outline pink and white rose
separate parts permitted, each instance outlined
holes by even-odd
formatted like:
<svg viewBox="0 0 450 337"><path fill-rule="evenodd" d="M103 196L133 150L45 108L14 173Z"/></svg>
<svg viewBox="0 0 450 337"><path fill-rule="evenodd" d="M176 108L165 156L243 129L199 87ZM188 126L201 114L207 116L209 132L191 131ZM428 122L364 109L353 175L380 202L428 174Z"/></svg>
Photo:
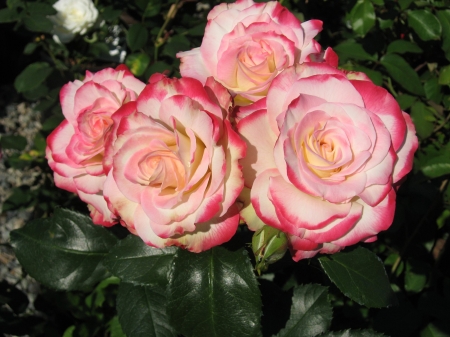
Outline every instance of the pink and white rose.
<svg viewBox="0 0 450 337"><path fill-rule="evenodd" d="M135 100L146 85L135 78L125 66L120 66L115 69L107 68L96 73L86 72L86 78L82 81L76 80L63 86L60 92L60 101L65 120L48 136L47 143L46 156L50 166L54 172L55 183L58 187L78 194L81 199L87 203L94 223L109 226L114 223L113 215L109 210L102 194L103 184L106 178L105 171L103 165L105 142L113 125L112 115L124 104Z"/></svg>
<svg viewBox="0 0 450 337"><path fill-rule="evenodd" d="M212 76L229 90L235 98L235 105L245 105L258 100L266 95L269 86L274 78L287 67L309 60L309 55L320 52L321 46L313 39L322 29L322 22L318 20L312 20L302 23L290 12L277 1L270 1L266 3L255 3L251 0L239 0L232 4L223 3L213 8L208 15L208 21L201 46L185 52L181 52L177 54L181 61L180 71L183 77L193 77L204 83L208 77Z"/></svg>
<svg viewBox="0 0 450 337"><path fill-rule="evenodd" d="M274 80L268 92L266 100L248 111L238 124L238 130L247 143L247 157L242 160L246 188L241 198L248 204L241 214L251 229L256 230L264 224L277 228L289 234L294 261L311 257L319 253L334 253L345 247L361 241L373 242L380 231L386 230L392 223L395 209L396 189L400 181L412 168L413 156L418 144L414 126L408 114L402 111L393 97L384 89L375 85L362 73L345 73L324 63L310 62L287 69Z"/></svg>
<svg viewBox="0 0 450 337"><path fill-rule="evenodd" d="M245 144L233 130L228 119L228 111L231 107L231 97L225 88L211 78L207 80L205 86L193 78L171 79L155 73L137 100L135 110L130 110L126 105L113 116L117 126L109 139L108 151L105 163L111 167L106 180L103 193L110 209L131 232L139 236L150 246L161 247L176 245L194 252L200 252L227 241L233 236L239 223L239 211L235 202L243 187L243 177L239 160L245 156Z"/></svg>

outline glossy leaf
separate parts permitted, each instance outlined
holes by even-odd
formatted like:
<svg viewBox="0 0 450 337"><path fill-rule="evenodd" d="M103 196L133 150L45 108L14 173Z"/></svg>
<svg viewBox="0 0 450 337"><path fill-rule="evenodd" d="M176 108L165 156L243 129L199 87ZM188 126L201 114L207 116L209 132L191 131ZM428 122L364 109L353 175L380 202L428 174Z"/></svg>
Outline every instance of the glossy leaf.
<svg viewBox="0 0 450 337"><path fill-rule="evenodd" d="M442 48L445 53L446 58L450 61L450 9L445 9L447 10L439 10L436 14L442 27Z"/></svg>
<svg viewBox="0 0 450 337"><path fill-rule="evenodd" d="M386 335L376 332L372 330L359 330L347 329L349 330L335 332L331 331L321 335L321 337L381 337L386 336Z"/></svg>
<svg viewBox="0 0 450 337"><path fill-rule="evenodd" d="M442 153L442 155L437 156L427 161L421 168L422 172L428 177L433 178L435 178L446 175L446 174L450 174L450 157L447 153Z"/></svg>
<svg viewBox="0 0 450 337"><path fill-rule="evenodd" d="M411 117L414 122L416 129L416 131L420 138L424 139L431 135L434 129L434 125L431 119L434 118L433 114L429 108L425 104L421 102L417 102L412 105L411 112Z"/></svg>
<svg viewBox="0 0 450 337"><path fill-rule="evenodd" d="M398 2L400 6L401 9L403 10L407 9L414 0L398 0Z"/></svg>
<svg viewBox="0 0 450 337"><path fill-rule="evenodd" d="M414 102L415 102L417 98L413 96L406 94L402 94L404 95L399 95L396 99L399 104L401 109L404 110L405 110L411 107Z"/></svg>
<svg viewBox="0 0 450 337"><path fill-rule="evenodd" d="M54 214L51 218L35 220L20 229L11 232L11 242L14 248L18 260L29 274L44 285L59 290L87 290L101 280L105 279L109 275L101 262L113 245L117 242L116 238L103 227L94 225L89 217L75 212L63 209L56 209Z"/></svg>
<svg viewBox="0 0 450 337"><path fill-rule="evenodd" d="M353 29L358 35L365 36L370 29L375 25L375 13L373 5L369 0L358 0L354 7L352 9L350 13L350 21Z"/></svg>
<svg viewBox="0 0 450 337"><path fill-rule="evenodd" d="M309 337L316 336L326 331L331 323L332 315L332 309L328 299L328 288L319 285L311 284L307 284L294 288L291 311L290 317L286 324L286 327L279 332L278 337Z"/></svg>
<svg viewBox="0 0 450 337"><path fill-rule="evenodd" d="M440 103L443 97L443 93L441 91L441 86L439 83L438 78L434 77L432 78L431 78L425 82L423 88L424 86L425 95L428 100L431 100L437 103Z"/></svg>
<svg viewBox="0 0 450 337"><path fill-rule="evenodd" d="M120 283L116 306L119 320L123 331L127 337L176 337L177 333L168 322L168 317L166 311L166 305L167 301L164 288L138 285L134 285L127 283Z"/></svg>
<svg viewBox="0 0 450 337"><path fill-rule="evenodd" d="M2 135L0 139L1 148L6 149L11 149L20 150L18 151L24 150L27 145L27 140L25 137L17 135Z"/></svg>
<svg viewBox="0 0 450 337"><path fill-rule="evenodd" d="M440 70L440 74L439 76L438 83L442 85L450 85L450 65L446 66L441 69Z"/></svg>
<svg viewBox="0 0 450 337"><path fill-rule="evenodd" d="M422 291L425 286L427 282L427 276L430 271L430 266L424 262L417 260L409 259L406 265L405 278L405 290L411 292L418 293Z"/></svg>
<svg viewBox="0 0 450 337"><path fill-rule="evenodd" d="M16 77L14 84L16 90L20 93L38 88L46 79L50 75L53 70L49 64L45 62L37 62L29 65Z"/></svg>
<svg viewBox="0 0 450 337"><path fill-rule="evenodd" d="M376 57L373 56L366 52L361 44L355 42L350 40L351 41L346 41L340 44L333 48L334 51L338 54L340 58L342 57L351 58L357 60L364 60L375 61Z"/></svg>
<svg viewBox="0 0 450 337"><path fill-rule="evenodd" d="M124 282L145 285L159 285L164 288L168 282L167 274L174 255L177 249L174 247L169 247L162 249L151 247L145 244L139 236L129 235L110 251L104 262L107 269L114 275L120 278Z"/></svg>
<svg viewBox="0 0 450 337"><path fill-rule="evenodd" d="M23 19L24 24L27 29L33 32L41 32L48 33L52 30L53 26L52 22L48 19L46 15L35 15L33 14Z"/></svg>
<svg viewBox="0 0 450 337"><path fill-rule="evenodd" d="M130 47L131 51L135 51L144 47L147 42L148 38L148 32L146 28L141 24L137 23L137 24L130 25L132 26L128 30L126 38L128 46Z"/></svg>
<svg viewBox="0 0 450 337"><path fill-rule="evenodd" d="M324 270L329 277L344 294L356 302L363 305L376 308L387 307L396 304L397 300L390 286L382 261L373 252L361 247L359 247L352 251L347 253L339 253L318 258Z"/></svg>
<svg viewBox="0 0 450 337"><path fill-rule="evenodd" d="M4 9L0 9L0 23L14 22L15 21L19 18L19 15L16 10L7 8L2 8Z"/></svg>
<svg viewBox="0 0 450 337"><path fill-rule="evenodd" d="M411 53L422 53L423 51L418 45L409 41L403 40L395 40L388 45L387 49L387 53L393 53L402 54L410 52Z"/></svg>
<svg viewBox="0 0 450 337"><path fill-rule="evenodd" d="M136 76L141 76L145 71L150 62L150 58L147 54L143 53L136 53L130 55L126 58L125 63L133 74Z"/></svg>
<svg viewBox="0 0 450 337"><path fill-rule="evenodd" d="M425 94L419 77L415 71L411 67L401 56L394 54L387 54L381 58L380 62L386 69L390 76L404 88L414 94L421 95Z"/></svg>
<svg viewBox="0 0 450 337"><path fill-rule="evenodd" d="M421 337L448 337L449 333L449 325L448 321L436 321L431 323L430 323L421 331L420 336Z"/></svg>
<svg viewBox="0 0 450 337"><path fill-rule="evenodd" d="M191 253L180 249L175 256L168 291L168 310L171 324L181 333L187 337L201 337L206 336L227 337L236 336L243 337L247 336L252 337L260 336L261 299L255 275L251 266L247 252L243 249L232 252L222 247L215 247L207 251L197 254Z"/></svg>
<svg viewBox="0 0 450 337"><path fill-rule="evenodd" d="M425 9L423 10L415 10L408 12L408 24L416 33L423 41L436 40L440 38L442 30L442 26L436 16L429 11Z"/></svg>

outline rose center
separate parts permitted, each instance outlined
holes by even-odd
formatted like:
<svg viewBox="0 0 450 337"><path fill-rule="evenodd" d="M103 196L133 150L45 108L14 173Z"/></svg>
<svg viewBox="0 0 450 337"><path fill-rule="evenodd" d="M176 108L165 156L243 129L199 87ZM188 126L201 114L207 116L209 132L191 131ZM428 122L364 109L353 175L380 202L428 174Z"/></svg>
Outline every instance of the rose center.
<svg viewBox="0 0 450 337"><path fill-rule="evenodd" d="M247 44L239 54L238 57L239 61L247 67L252 68L257 68L259 73L263 72L268 73L273 73L276 69L273 50L270 46L270 44L263 40L259 41L253 41Z"/></svg>
<svg viewBox="0 0 450 337"><path fill-rule="evenodd" d="M148 186L159 188L162 190L167 189L182 190L185 185L185 170L183 165L177 156L171 150L158 150L150 153L140 160L139 167L140 181L145 181Z"/></svg>

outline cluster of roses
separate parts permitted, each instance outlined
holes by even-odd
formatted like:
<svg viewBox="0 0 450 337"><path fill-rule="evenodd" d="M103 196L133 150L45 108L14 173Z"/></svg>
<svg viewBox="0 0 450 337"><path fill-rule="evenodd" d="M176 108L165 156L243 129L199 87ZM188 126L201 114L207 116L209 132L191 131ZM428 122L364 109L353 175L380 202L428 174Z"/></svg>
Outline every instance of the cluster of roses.
<svg viewBox="0 0 450 337"><path fill-rule="evenodd" d="M411 118L400 109L394 98L362 73L337 70L337 56L330 48L323 52L314 38L323 26L317 19L300 23L295 16L277 2L255 3L251 0L239 0L233 4L218 4L209 14L202 46L180 54L182 79L171 79L155 73L146 85L135 78L124 66L87 74L83 81L70 82L62 88L60 96L65 120L48 138L47 157L58 187L74 192L88 205L94 223L109 226L119 222L151 246L158 247L177 245L194 252L200 252L227 241L234 235L241 219L253 230L269 225L287 233L294 260L311 257L318 253L332 253L360 241L372 242L379 232L388 228L393 220L397 187L402 179L412 168L413 156L418 144Z"/></svg>

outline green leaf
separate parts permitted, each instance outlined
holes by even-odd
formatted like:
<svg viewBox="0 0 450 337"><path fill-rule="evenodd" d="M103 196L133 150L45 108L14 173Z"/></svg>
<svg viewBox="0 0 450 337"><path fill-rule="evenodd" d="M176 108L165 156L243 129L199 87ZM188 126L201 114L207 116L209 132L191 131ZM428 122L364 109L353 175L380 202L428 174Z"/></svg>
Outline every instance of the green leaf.
<svg viewBox="0 0 450 337"><path fill-rule="evenodd" d="M130 55L126 58L125 63L132 73L136 76L141 76L145 71L145 70L150 62L150 57L145 53L135 53L137 54L132 54Z"/></svg>
<svg viewBox="0 0 450 337"><path fill-rule="evenodd" d="M60 115L54 115L50 117L43 122L41 130L44 131L51 131L55 129L64 119L64 116Z"/></svg>
<svg viewBox="0 0 450 337"><path fill-rule="evenodd" d="M149 1L145 9L144 15L142 16L147 17L153 17L159 14L161 10L161 2L157 0L152 0L154 1Z"/></svg>
<svg viewBox="0 0 450 337"><path fill-rule="evenodd" d="M172 261L177 249L174 247L169 247L162 249L150 247L143 242L141 238L133 235L130 235L119 242L119 244L113 248L105 259L104 264L109 271L114 275L120 278L124 282L145 285L158 285L165 287L169 281L167 275Z"/></svg>
<svg viewBox="0 0 450 337"><path fill-rule="evenodd" d="M350 21L353 29L358 35L365 36L370 29L374 26L376 17L375 18L375 13L373 5L369 0L358 0L354 7L352 9L350 13Z"/></svg>
<svg viewBox="0 0 450 337"><path fill-rule="evenodd" d="M442 28L442 38L443 42L442 44L442 48L445 53L446 58L450 61L450 10L448 9L446 10L438 10L436 14L441 24Z"/></svg>
<svg viewBox="0 0 450 337"><path fill-rule="evenodd" d="M108 273L101 262L112 246L116 243L117 239L104 228L93 224L90 218L75 212L63 209L56 209L54 214L51 218L34 220L22 228L11 232L11 242L19 261L31 276L46 286L60 290L89 290L98 282L108 277Z"/></svg>
<svg viewBox="0 0 450 337"><path fill-rule="evenodd" d="M19 18L19 15L15 9L14 9L5 8L0 10L0 23L14 22L15 21Z"/></svg>
<svg viewBox="0 0 450 337"><path fill-rule="evenodd" d="M436 322L429 323L420 333L420 337L448 337L449 335L448 330L449 332L449 326L448 322L444 322L434 321Z"/></svg>
<svg viewBox="0 0 450 337"><path fill-rule="evenodd" d="M411 292L418 293L422 291L425 286L427 282L427 276L430 271L430 266L422 261L411 259L409 259L406 264L405 281L405 290Z"/></svg>
<svg viewBox="0 0 450 337"><path fill-rule="evenodd" d="M327 287L313 284L309 284L296 287L293 294L291 312L290 317L286 324L286 327L279 332L278 337L311 337L316 336L326 331L330 325L332 317L332 308L327 297L328 296Z"/></svg>
<svg viewBox="0 0 450 337"><path fill-rule="evenodd" d="M163 55L166 55L172 58L176 58L176 56L175 56L178 52L188 50L190 47L190 42L188 38L183 35L176 35L169 39L168 43L164 46Z"/></svg>
<svg viewBox="0 0 450 337"><path fill-rule="evenodd" d="M438 83L442 85L450 85L450 65L443 67L440 71Z"/></svg>
<svg viewBox="0 0 450 337"><path fill-rule="evenodd" d="M155 74L156 73L163 73L167 75L172 71L172 66L163 61L157 61L149 66L146 71L145 74L145 78L147 79L151 77L151 75Z"/></svg>
<svg viewBox="0 0 450 337"><path fill-rule="evenodd" d="M398 302L390 286L382 261L373 252L361 247L359 247L352 251L347 253L339 253L318 258L324 270L331 280L346 296L358 303L370 307L379 308L394 305Z"/></svg>
<svg viewBox="0 0 450 337"><path fill-rule="evenodd" d="M50 75L53 70L48 63L44 62L37 62L27 66L16 78L14 84L16 90L20 93L38 88L46 79Z"/></svg>
<svg viewBox="0 0 450 337"><path fill-rule="evenodd" d="M399 104L401 109L404 110L406 110L411 107L414 102L415 102L417 98L413 96L407 94L403 94L398 96L397 95L396 99Z"/></svg>
<svg viewBox="0 0 450 337"><path fill-rule="evenodd" d="M21 151L24 150L27 145L27 141L25 137L17 135L2 135L0 139L1 148L6 149L13 149Z"/></svg>
<svg viewBox="0 0 450 337"><path fill-rule="evenodd" d="M108 331L110 335L108 336L113 337L127 337L124 333L121 326L119 321L118 316L114 316L108 323Z"/></svg>
<svg viewBox="0 0 450 337"><path fill-rule="evenodd" d="M449 220L450 216L450 210L448 209L444 209L444 210L441 214L436 220L437 225L438 229L439 229L443 228L448 218Z"/></svg>
<svg viewBox="0 0 450 337"><path fill-rule="evenodd" d="M105 6L101 12L101 14L102 18L107 21L113 21L120 17L120 14L123 12L119 9L114 9L114 7L112 6Z"/></svg>
<svg viewBox="0 0 450 337"><path fill-rule="evenodd" d="M384 0L371 0L372 3L379 6L384 6Z"/></svg>
<svg viewBox="0 0 450 337"><path fill-rule="evenodd" d="M249 260L247 252L243 249L232 252L222 247L215 247L207 251L196 254L180 249L175 256L168 289L168 310L171 324L182 334L191 337L213 336L218 337L243 336L260 336L261 299L256 278Z"/></svg>
<svg viewBox="0 0 450 337"><path fill-rule="evenodd" d="M26 12L30 14L32 16L40 15L42 16L53 15L57 13L56 9L52 6L52 5L41 2L35 2L27 1L26 4Z"/></svg>
<svg viewBox="0 0 450 337"><path fill-rule="evenodd" d="M418 75L411 67L401 56L394 54L387 54L381 58L380 62L384 66L391 77L397 82L405 89L414 94L419 95L424 95L424 91Z"/></svg>
<svg viewBox="0 0 450 337"><path fill-rule="evenodd" d="M359 65L355 65L353 68L354 71L357 71L365 73L376 85L382 86L383 82L382 74L379 72Z"/></svg>
<svg viewBox="0 0 450 337"><path fill-rule="evenodd" d="M376 57L373 56L369 54L364 50L362 45L353 41L349 40L351 41L346 41L340 44L333 48L333 49L337 54L338 52L339 57L344 57L351 58L357 60L365 60L376 61Z"/></svg>
<svg viewBox="0 0 450 337"><path fill-rule="evenodd" d="M380 29L382 29L383 30L392 28L393 24L394 26L394 21L390 19L384 20L380 18L377 18L377 19L379 23Z"/></svg>
<svg viewBox="0 0 450 337"><path fill-rule="evenodd" d="M193 27L188 30L188 34L191 36L203 36L205 31L206 23L202 23Z"/></svg>
<svg viewBox="0 0 450 337"><path fill-rule="evenodd" d="M436 178L450 173L450 157L448 154L444 153L428 160L421 168L423 174L430 178Z"/></svg>
<svg viewBox="0 0 450 337"><path fill-rule="evenodd" d="M48 33L52 30L53 26L52 22L45 16L41 15L36 15L32 15L24 18L23 21L27 29L33 32L41 32Z"/></svg>
<svg viewBox="0 0 450 337"><path fill-rule="evenodd" d="M423 41L436 40L440 38L442 31L442 27L439 21L436 16L432 14L429 10L414 10L408 12L408 24L417 34Z"/></svg>
<svg viewBox="0 0 450 337"><path fill-rule="evenodd" d="M424 86L425 95L428 100L431 100L437 103L440 103L443 97L443 93L441 91L441 86L438 81L438 79L434 77L435 78L431 78L425 82L423 88Z"/></svg>
<svg viewBox="0 0 450 337"><path fill-rule="evenodd" d="M393 53L402 54L410 52L411 53L422 53L423 51L418 45L409 41L403 40L395 40L388 45L387 49L387 53Z"/></svg>
<svg viewBox="0 0 450 337"><path fill-rule="evenodd" d="M69 327L64 331L64 332L62 337L73 337L73 334L76 328L76 327L77 326L73 325Z"/></svg>
<svg viewBox="0 0 450 337"><path fill-rule="evenodd" d="M168 322L168 317L166 311L166 305L167 301L165 291L157 287L134 285L126 283L120 283L116 307L120 324L127 337L176 337L177 333Z"/></svg>
<svg viewBox="0 0 450 337"><path fill-rule="evenodd" d="M420 102L416 102L412 105L411 112L411 117L415 125L416 131L420 138L424 139L431 135L434 129L434 125L431 121L431 117L435 117L432 112L424 103Z"/></svg>
<svg viewBox="0 0 450 337"><path fill-rule="evenodd" d="M38 45L36 43L32 42L30 43L28 43L25 47L23 53L27 55L29 55L33 53Z"/></svg>
<svg viewBox="0 0 450 337"><path fill-rule="evenodd" d="M370 330L355 330L347 329L349 330L340 331L336 332L332 331L326 333L320 336L321 337L383 337L387 335Z"/></svg>
<svg viewBox="0 0 450 337"><path fill-rule="evenodd" d="M128 46L130 47L131 51L135 51L144 47L147 42L148 38L148 32L146 28L141 24L137 23L137 24L130 25L132 26L128 30L126 38Z"/></svg>
<svg viewBox="0 0 450 337"><path fill-rule="evenodd" d="M398 0L398 2L400 6L401 10L403 10L407 9L414 0Z"/></svg>
<svg viewBox="0 0 450 337"><path fill-rule="evenodd" d="M22 92L22 94L27 100L31 101L35 101L42 97L47 95L48 93L48 88L45 84L41 84L39 87L29 90Z"/></svg>

